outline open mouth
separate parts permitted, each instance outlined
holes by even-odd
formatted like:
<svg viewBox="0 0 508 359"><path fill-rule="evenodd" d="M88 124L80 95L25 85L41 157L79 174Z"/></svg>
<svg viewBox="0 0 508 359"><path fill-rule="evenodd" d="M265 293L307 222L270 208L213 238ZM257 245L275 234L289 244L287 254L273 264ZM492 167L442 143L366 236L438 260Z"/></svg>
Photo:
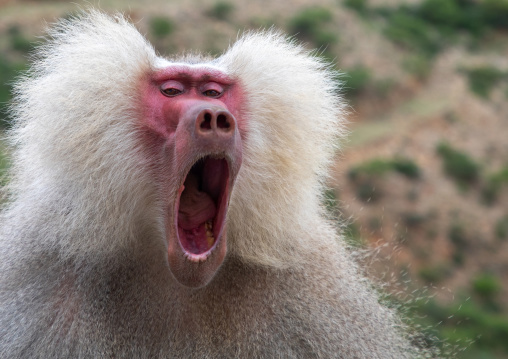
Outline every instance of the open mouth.
<svg viewBox="0 0 508 359"><path fill-rule="evenodd" d="M224 225L228 199L229 175L229 167L226 159L207 156L197 161L189 171L178 193L175 206L177 233L179 242L187 258L194 261L201 261L206 259L216 246L220 239Z"/></svg>

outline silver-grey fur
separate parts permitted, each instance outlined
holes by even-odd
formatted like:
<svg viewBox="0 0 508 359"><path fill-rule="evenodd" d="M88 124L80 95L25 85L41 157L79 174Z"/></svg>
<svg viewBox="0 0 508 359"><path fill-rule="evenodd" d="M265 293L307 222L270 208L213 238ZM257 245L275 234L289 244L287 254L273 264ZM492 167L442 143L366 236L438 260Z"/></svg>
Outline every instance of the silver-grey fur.
<svg viewBox="0 0 508 359"><path fill-rule="evenodd" d="M272 32L246 34L221 57L207 63L238 79L244 88L249 129L244 142L244 159L232 197L227 219L229 251L225 262L211 283L198 290L179 285L169 272L157 189L163 185L150 178L141 145L136 138L140 80L148 73L168 63L158 57L142 36L121 16L111 17L92 11L59 23L50 33L50 41L39 49L30 73L18 82L12 112L16 122L10 137L14 148L9 201L2 213L0 235L0 358L409 358L427 356L411 345L393 311L380 304L376 292L362 275L323 213L320 196L337 139L342 136L343 104L337 94L331 71L299 46Z"/></svg>

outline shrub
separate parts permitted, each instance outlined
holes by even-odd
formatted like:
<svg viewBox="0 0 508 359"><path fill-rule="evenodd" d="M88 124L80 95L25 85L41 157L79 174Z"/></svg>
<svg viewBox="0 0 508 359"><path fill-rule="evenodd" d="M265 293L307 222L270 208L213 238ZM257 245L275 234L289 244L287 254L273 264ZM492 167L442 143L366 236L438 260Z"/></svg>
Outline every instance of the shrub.
<svg viewBox="0 0 508 359"><path fill-rule="evenodd" d="M10 44L12 49L26 54L27 53L33 49L33 43L23 35L18 26L13 26L8 29L8 33L10 36Z"/></svg>
<svg viewBox="0 0 508 359"><path fill-rule="evenodd" d="M395 158L392 162L392 166L395 171L411 179L415 179L419 178L421 174L420 169L415 162L407 158L403 158L399 157L400 158Z"/></svg>
<svg viewBox="0 0 508 359"><path fill-rule="evenodd" d="M313 7L307 8L302 11L289 20L288 28L291 33L296 34L296 36L303 40L312 41L316 46L321 47L327 46L329 44L337 41L337 36L333 33L324 30L323 27L326 24L331 22L333 18L332 13L327 8L317 7Z"/></svg>
<svg viewBox="0 0 508 359"><path fill-rule="evenodd" d="M332 32L326 31L320 31L315 34L313 39L312 40L316 47L319 48L326 50L328 52L328 51L327 47L331 44L335 43L339 40L336 34ZM332 57L328 54L327 52L328 57ZM331 59L327 62L332 62Z"/></svg>
<svg viewBox="0 0 508 359"><path fill-rule="evenodd" d="M375 9L376 13L386 17L389 25L385 28L385 35L393 41L410 50L422 52L431 56L437 52L446 44L456 39L457 32L464 32L476 36L484 34L486 29L503 30L508 28L508 2L504 0L486 0L482 1L468 0L424 0L414 5L402 5L396 8L384 7ZM355 8L355 6L362 8L361 2L356 6L353 0L350 7Z"/></svg>
<svg viewBox="0 0 508 359"><path fill-rule="evenodd" d="M11 85L16 75L20 72L25 69L26 65L23 63L13 63L2 57L2 55L0 52L0 128L8 128L10 125L7 115L7 108L8 104L11 99Z"/></svg>
<svg viewBox="0 0 508 359"><path fill-rule="evenodd" d="M473 301L459 298L456 302L450 305L444 305L439 303L434 299L429 300L424 298L417 301L416 306L416 310L419 314L414 316L419 319L425 327L430 325L437 330L437 336L442 339L444 343L452 343L461 349L461 354L457 358L467 358L474 359L499 357L494 354L490 355L490 353L497 353L503 357L508 351L508 343L506 339L508 336L508 318L497 313L493 314ZM436 327L434 323L442 323Z"/></svg>
<svg viewBox="0 0 508 359"><path fill-rule="evenodd" d="M292 32L298 33L304 36L311 37L317 32L319 31L321 24L329 22L332 20L332 16L331 12L327 9L322 7L311 7L306 9L305 9L290 20L289 26Z"/></svg>
<svg viewBox="0 0 508 359"><path fill-rule="evenodd" d="M389 168L386 161L383 161L378 159L374 159L367 162L363 164L356 166L349 170L348 176L351 181L356 181L364 177L372 177L381 175L385 173Z"/></svg>
<svg viewBox="0 0 508 359"><path fill-rule="evenodd" d="M482 4L473 0L424 0L417 9L418 15L431 26L439 28L439 32L448 36L453 36L456 31L462 30L474 35L481 35L488 24L482 16Z"/></svg>
<svg viewBox="0 0 508 359"><path fill-rule="evenodd" d="M504 216L504 217L500 219L496 222L495 229L495 235L497 239L503 240L508 238L508 216Z"/></svg>
<svg viewBox="0 0 508 359"><path fill-rule="evenodd" d="M431 27L430 27L421 19L408 12L403 11L399 11L389 15L388 24L384 31L386 36L397 44L409 50L420 52L428 56L432 56L439 51L441 46L439 34Z"/></svg>
<svg viewBox="0 0 508 359"><path fill-rule="evenodd" d="M4 129L9 127L10 123L7 116L7 108L11 97L12 83L17 74L26 68L24 63L14 63L11 61L0 52L0 129ZM12 26L7 31L8 36L9 34L10 47L14 50L25 54L33 49L33 45L31 41L26 38L21 32L18 26Z"/></svg>
<svg viewBox="0 0 508 359"><path fill-rule="evenodd" d="M395 171L411 179L414 179L418 177L420 172L416 164L409 159L397 158L392 160L374 159L352 168L348 173L349 179L356 184L356 194L357 198L365 202L376 202L381 196L383 192L376 188L377 178L383 176L386 172Z"/></svg>
<svg viewBox="0 0 508 359"><path fill-rule="evenodd" d="M378 200L381 196L381 192L380 191L376 191L376 186L374 182L370 180L367 180L363 181L357 186L356 191L356 196L361 200L364 202L370 202L370 201L374 202Z"/></svg>
<svg viewBox="0 0 508 359"><path fill-rule="evenodd" d="M484 98L488 98L491 90L497 84L504 78L506 77L506 74L500 70L496 68L488 66L484 66L466 70L465 71L468 77L470 87L473 92L477 95Z"/></svg>
<svg viewBox="0 0 508 359"><path fill-rule="evenodd" d="M154 37L158 39L160 39L164 38L170 34L174 31L174 24L170 19L163 17L155 17L150 20L150 30Z"/></svg>
<svg viewBox="0 0 508 359"><path fill-rule="evenodd" d="M479 295L484 298L491 299L495 295L501 290L501 285L498 278L491 274L485 273L472 280L474 281L472 283L474 291Z"/></svg>
<svg viewBox="0 0 508 359"><path fill-rule="evenodd" d="M402 215L403 220L405 224L409 227L417 227L424 223L427 219L424 215L414 212L409 212Z"/></svg>
<svg viewBox="0 0 508 359"><path fill-rule="evenodd" d="M465 256L464 252L460 249L457 249L452 255L452 260L454 264L458 266L462 266L464 264L465 260Z"/></svg>
<svg viewBox="0 0 508 359"><path fill-rule="evenodd" d="M370 14L377 14L387 19L387 25L384 30L384 34L390 39L401 46L411 51L423 54L430 58L444 47L455 42L459 33L470 35L474 38L465 38L477 41L480 36L488 34L488 30L501 31L508 29L508 1L504 0L423 0L410 5L405 4L397 7L380 7L371 9ZM363 14L367 13L364 2L360 0L345 0L345 5Z"/></svg>
<svg viewBox="0 0 508 359"><path fill-rule="evenodd" d="M482 6L481 11L484 22L492 27L499 29L508 29L508 2L505 0L484 0L481 4Z"/></svg>
<svg viewBox="0 0 508 359"><path fill-rule="evenodd" d="M441 26L454 27L461 23L463 16L460 7L456 1L450 0L424 0L421 4L418 10L419 15L430 23L434 25Z"/></svg>
<svg viewBox="0 0 508 359"><path fill-rule="evenodd" d="M438 265L438 266L429 267L425 267L421 268L419 272L419 276L425 281L430 284L436 284L443 280L444 278L450 274L450 272L448 268L442 265Z"/></svg>
<svg viewBox="0 0 508 359"><path fill-rule="evenodd" d="M412 160L400 157L391 160L373 159L361 165L355 167L349 171L348 175L351 180L355 180L362 176L373 177L382 175L389 171L395 171L411 179L419 178L420 174L420 169Z"/></svg>
<svg viewBox="0 0 508 359"><path fill-rule="evenodd" d="M9 165L9 163L7 157L2 152L2 148L0 145L0 186L1 186L5 185L7 181L6 174L6 170L8 169ZM0 202L1 200L1 191L0 193Z"/></svg>
<svg viewBox="0 0 508 359"><path fill-rule="evenodd" d="M486 184L482 190L482 196L484 200L487 204L492 204L496 202L498 197L499 193L504 185L508 185L508 167L505 167L498 172L493 174L486 180Z"/></svg>
<svg viewBox="0 0 508 359"><path fill-rule="evenodd" d="M470 184L476 182L479 177L479 166L466 154L454 149L446 143L442 143L438 145L437 150L438 154L443 158L443 167L446 174L456 180L459 184L464 185Z"/></svg>
<svg viewBox="0 0 508 359"><path fill-rule="evenodd" d="M344 87L348 95L355 96L362 92L365 89L371 78L370 70L368 68L361 66L357 66L350 70L346 71L347 75L348 76L344 76L345 83Z"/></svg>
<svg viewBox="0 0 508 359"><path fill-rule="evenodd" d="M362 14L366 13L368 0L344 0L344 5L356 11L361 14Z"/></svg>
<svg viewBox="0 0 508 359"><path fill-rule="evenodd" d="M231 15L231 14L234 10L234 5L226 1L217 1L209 11L209 15L215 18L223 21L228 19Z"/></svg>
<svg viewBox="0 0 508 359"><path fill-rule="evenodd" d="M464 228L460 223L453 223L449 229L448 236L451 241L457 248L462 249L467 245L468 241L468 240L465 229Z"/></svg>

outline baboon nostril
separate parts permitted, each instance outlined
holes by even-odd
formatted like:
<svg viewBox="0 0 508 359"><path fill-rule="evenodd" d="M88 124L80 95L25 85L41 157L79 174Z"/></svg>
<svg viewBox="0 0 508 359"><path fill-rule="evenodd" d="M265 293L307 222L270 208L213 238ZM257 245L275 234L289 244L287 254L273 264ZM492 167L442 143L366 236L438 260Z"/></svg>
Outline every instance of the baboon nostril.
<svg viewBox="0 0 508 359"><path fill-rule="evenodd" d="M232 114L225 109L212 107L203 109L199 112L195 118L195 126L196 134L200 136L204 136L208 138L220 136L223 140L228 137L230 138L234 135L236 127L236 121Z"/></svg>
<svg viewBox="0 0 508 359"><path fill-rule="evenodd" d="M220 114L217 118L217 128L220 129L224 129L228 130L231 126L227 116L223 114Z"/></svg>
<svg viewBox="0 0 508 359"><path fill-rule="evenodd" d="M205 113L204 116L204 120L201 122L200 127L202 129L211 129L212 125L211 126L212 116L210 113Z"/></svg>

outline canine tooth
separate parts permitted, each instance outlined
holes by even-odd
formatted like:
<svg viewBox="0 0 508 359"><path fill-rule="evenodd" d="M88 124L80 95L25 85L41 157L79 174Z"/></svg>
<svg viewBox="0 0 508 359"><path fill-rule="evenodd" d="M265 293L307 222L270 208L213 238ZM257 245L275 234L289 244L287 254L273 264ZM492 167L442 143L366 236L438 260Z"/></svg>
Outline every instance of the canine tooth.
<svg viewBox="0 0 508 359"><path fill-rule="evenodd" d="M209 246L212 246L215 240L214 239L213 235L207 235L207 238L206 239Z"/></svg>
<svg viewBox="0 0 508 359"><path fill-rule="evenodd" d="M210 219L209 221L205 222L206 235L206 239L209 246L212 246L215 240L213 235L212 228L212 223Z"/></svg>

